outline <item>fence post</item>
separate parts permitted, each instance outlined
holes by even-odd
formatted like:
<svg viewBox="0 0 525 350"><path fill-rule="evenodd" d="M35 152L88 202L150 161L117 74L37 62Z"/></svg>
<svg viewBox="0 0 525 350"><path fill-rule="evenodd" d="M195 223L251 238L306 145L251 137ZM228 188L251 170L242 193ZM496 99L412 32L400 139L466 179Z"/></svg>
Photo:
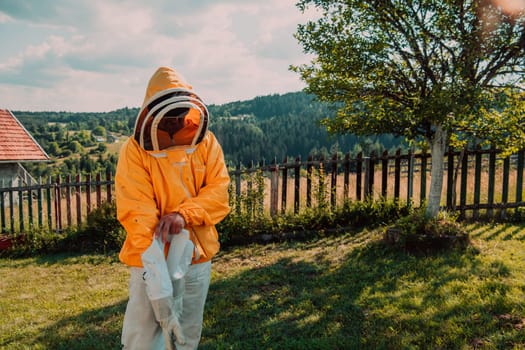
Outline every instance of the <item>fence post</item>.
<svg viewBox="0 0 525 350"><path fill-rule="evenodd" d="M401 167L401 149L397 149L396 153L395 154L395 164L394 185L394 197L397 201L400 197L400 187Z"/></svg>
<svg viewBox="0 0 525 350"><path fill-rule="evenodd" d="M331 162L331 180L330 199L331 207L334 208L336 207L337 189L337 180L338 160L338 156L336 152L332 157Z"/></svg>
<svg viewBox="0 0 525 350"><path fill-rule="evenodd" d="M265 209L264 202L265 198L264 197L266 186L264 178L264 168L266 167L265 163L265 159L264 159L259 163L259 167L257 171L257 193L262 195L258 197L257 211L258 215L262 215L263 214ZM262 185L262 189L261 191L261 187Z"/></svg>
<svg viewBox="0 0 525 350"><path fill-rule="evenodd" d="M451 209L453 206L455 202L455 198L453 198L453 194L456 192L453 190L454 178L453 180L454 166L454 150L450 148L449 149L448 153L447 174L447 187L446 204L447 208Z"/></svg>
<svg viewBox="0 0 525 350"><path fill-rule="evenodd" d="M61 231L62 229L62 219L61 198L61 182L60 175L58 175L56 180L55 187L55 201L56 231L57 233Z"/></svg>
<svg viewBox="0 0 525 350"><path fill-rule="evenodd" d="M489 208L487 211L487 215L489 218L493 216L493 207L494 201L495 179L495 175L496 155L496 151L494 146L491 146L489 156L489 167L488 200Z"/></svg>
<svg viewBox="0 0 525 350"><path fill-rule="evenodd" d="M343 197L345 201L348 199L349 195L349 187L350 167L350 153L345 154L344 163L344 193Z"/></svg>
<svg viewBox="0 0 525 350"><path fill-rule="evenodd" d="M277 214L278 206L278 189L279 171L279 167L277 163L275 157L274 160L270 166L270 180L271 178L270 187L270 214L273 216Z"/></svg>
<svg viewBox="0 0 525 350"><path fill-rule="evenodd" d="M86 212L89 216L90 213L92 208L91 203L91 175L89 172L86 176Z"/></svg>
<svg viewBox="0 0 525 350"><path fill-rule="evenodd" d="M53 222L52 210L53 206L52 205L52 194L51 190L53 187L52 178L50 175L47 179L46 194L47 213L47 217L48 227L51 232L53 228L52 224Z"/></svg>
<svg viewBox="0 0 525 350"><path fill-rule="evenodd" d="M357 156L356 163L356 198L358 201L362 199L361 197L362 189L362 177L363 157L363 153L359 152Z"/></svg>
<svg viewBox="0 0 525 350"><path fill-rule="evenodd" d="M389 161L388 156L388 151L384 150L381 157L381 163L382 161L381 170L382 174L381 187L381 194L384 199L386 199L387 195L388 177L388 170L389 164L388 166Z"/></svg>
<svg viewBox="0 0 525 350"><path fill-rule="evenodd" d="M367 200L370 196L372 192L373 184L373 173L374 169L372 157L374 157L374 153L372 152L370 156L364 158L364 176L365 174L364 181L364 199Z"/></svg>
<svg viewBox="0 0 525 350"><path fill-rule="evenodd" d="M474 205L473 218L476 219L479 217L480 193L481 181L482 154L481 146L477 145L475 151L475 160L474 191Z"/></svg>
<svg viewBox="0 0 525 350"><path fill-rule="evenodd" d="M27 194L28 215L28 221L29 229L32 229L34 224L33 219L34 214L33 211L33 202L32 193L33 195L32 188L32 179L33 178L29 177L28 187Z"/></svg>
<svg viewBox="0 0 525 350"><path fill-rule="evenodd" d="M15 216L14 211L14 197L13 192L10 188L9 192L9 196L10 214L10 226L12 234L15 230L14 229ZM10 187L12 187L12 180L11 183Z"/></svg>
<svg viewBox="0 0 525 350"><path fill-rule="evenodd" d="M461 173L460 196L460 217L463 218L465 217L466 195L467 190L468 170L468 162L469 154L467 149L466 146L463 150L463 154L461 168Z"/></svg>
<svg viewBox="0 0 525 350"><path fill-rule="evenodd" d="M43 225L43 206L42 202L43 198L42 191L43 186L41 177L39 177L38 183L37 198L37 202L38 220L38 224L41 228Z"/></svg>
<svg viewBox="0 0 525 350"><path fill-rule="evenodd" d="M373 196L375 184L375 168L377 157L376 151L372 151L371 155L370 155L368 171L369 172L368 181L368 188L367 192L369 197L370 195L373 200Z"/></svg>
<svg viewBox="0 0 525 350"><path fill-rule="evenodd" d="M503 173L502 194L502 202L504 205L508 203L509 180L510 160L509 155L504 159L503 164ZM500 212L500 218L505 220L506 216L506 209L502 208Z"/></svg>
<svg viewBox="0 0 525 350"><path fill-rule="evenodd" d="M19 183L18 190L18 197L19 217L19 228L22 233L25 229L25 225L24 220L25 220L24 216L23 205L23 192Z"/></svg>
<svg viewBox="0 0 525 350"><path fill-rule="evenodd" d="M364 163L363 170L364 175L363 188L363 200L367 200L370 194L369 190L370 186L370 169L371 161L370 156L366 156L364 157L363 158L363 165Z"/></svg>
<svg viewBox="0 0 525 350"><path fill-rule="evenodd" d="M426 151L425 152L421 154L421 160L420 177L421 175L420 182L420 205L422 205L426 199L426 187L427 167L427 160L428 160Z"/></svg>
<svg viewBox="0 0 525 350"><path fill-rule="evenodd" d="M283 170L282 168L283 173L282 183L281 204L281 213L283 214L286 212L287 196L288 168L288 157L285 157L283 161Z"/></svg>
<svg viewBox="0 0 525 350"><path fill-rule="evenodd" d="M67 223L68 227L72 225L72 221L71 202L71 176L69 173L66 177L65 187L66 201L66 213Z"/></svg>
<svg viewBox="0 0 525 350"><path fill-rule="evenodd" d="M411 206L413 202L413 190L414 168L414 152L412 147L408 151L407 159L408 163L407 176L407 202L409 206Z"/></svg>
<svg viewBox="0 0 525 350"><path fill-rule="evenodd" d="M101 174L99 173L97 173L96 178L96 198L97 208L100 208L101 204Z"/></svg>
<svg viewBox="0 0 525 350"><path fill-rule="evenodd" d="M75 188L76 206L77 226L81 227L82 219L82 209L81 202L82 204L81 197L81 189L80 185L81 181L81 177L79 173L78 175L77 173L75 183L76 181Z"/></svg>
<svg viewBox="0 0 525 350"><path fill-rule="evenodd" d="M300 201L300 181L301 157L299 156L295 158L294 173L294 212L296 215L299 211Z"/></svg>

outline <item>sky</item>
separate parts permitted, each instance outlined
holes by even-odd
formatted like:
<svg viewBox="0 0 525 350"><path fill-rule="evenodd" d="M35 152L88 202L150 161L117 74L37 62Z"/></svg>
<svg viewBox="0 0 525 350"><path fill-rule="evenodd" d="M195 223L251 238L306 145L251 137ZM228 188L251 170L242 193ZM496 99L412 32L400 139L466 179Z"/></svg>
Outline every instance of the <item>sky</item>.
<svg viewBox="0 0 525 350"><path fill-rule="evenodd" d="M299 23L305 23L316 15L312 12L304 14L295 6L296 0L49 0L0 0L0 108L21 111L107 112L125 107L138 107L142 104L148 80L159 66L171 66L182 74L207 104L218 104L251 99L257 96L299 91L305 87L298 74L290 71L288 66L306 63L312 58L304 53L301 46L293 36Z"/></svg>

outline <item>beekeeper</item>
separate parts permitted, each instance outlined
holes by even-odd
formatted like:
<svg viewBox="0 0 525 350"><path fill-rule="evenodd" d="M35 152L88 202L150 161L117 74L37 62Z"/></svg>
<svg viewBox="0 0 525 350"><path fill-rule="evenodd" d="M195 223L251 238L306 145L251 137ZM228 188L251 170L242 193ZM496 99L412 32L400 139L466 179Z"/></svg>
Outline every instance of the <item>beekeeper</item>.
<svg viewBox="0 0 525 350"><path fill-rule="evenodd" d="M123 321L122 342L124 349L189 349L196 349L200 341L204 307L210 281L211 259L219 250L218 234L215 227L229 212L228 197L229 177L221 147L214 135L208 130L209 116L206 106L181 75L172 68L160 67L150 79L143 104L137 117L133 134L124 144L120 152L115 179L117 212L118 219L126 231L126 238L119 255L120 260L130 267L129 298ZM157 303L155 279L163 275L144 267L144 262L152 257L151 253L156 241L162 252L161 256L167 258L171 241L174 236L187 231L190 242L191 265L184 272L182 278L172 280L173 302ZM166 344L171 336L172 344ZM165 278L160 283L166 283Z"/></svg>

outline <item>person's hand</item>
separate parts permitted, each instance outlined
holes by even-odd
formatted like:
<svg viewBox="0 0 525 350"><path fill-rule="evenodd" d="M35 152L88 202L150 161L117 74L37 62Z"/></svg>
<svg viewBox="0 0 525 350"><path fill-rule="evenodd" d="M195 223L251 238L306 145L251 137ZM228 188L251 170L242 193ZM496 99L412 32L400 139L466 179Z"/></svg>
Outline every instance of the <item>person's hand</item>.
<svg viewBox="0 0 525 350"><path fill-rule="evenodd" d="M156 227L155 232L155 237L160 237L163 242L168 242L168 234L176 234L180 233L185 226L185 221L182 215L178 213L171 213L164 216L159 220L159 222Z"/></svg>

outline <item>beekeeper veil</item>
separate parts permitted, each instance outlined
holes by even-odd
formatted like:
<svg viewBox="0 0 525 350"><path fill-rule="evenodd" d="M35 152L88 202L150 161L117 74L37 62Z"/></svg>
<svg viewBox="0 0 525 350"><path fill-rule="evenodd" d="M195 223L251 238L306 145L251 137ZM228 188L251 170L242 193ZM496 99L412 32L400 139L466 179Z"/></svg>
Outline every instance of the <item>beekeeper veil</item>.
<svg viewBox="0 0 525 350"><path fill-rule="evenodd" d="M208 125L208 110L203 102L181 75L171 68L165 67L160 67L151 78L148 86L145 99L137 117L134 130L134 137L141 147L148 151L158 151L178 147L193 148L204 138Z"/></svg>

